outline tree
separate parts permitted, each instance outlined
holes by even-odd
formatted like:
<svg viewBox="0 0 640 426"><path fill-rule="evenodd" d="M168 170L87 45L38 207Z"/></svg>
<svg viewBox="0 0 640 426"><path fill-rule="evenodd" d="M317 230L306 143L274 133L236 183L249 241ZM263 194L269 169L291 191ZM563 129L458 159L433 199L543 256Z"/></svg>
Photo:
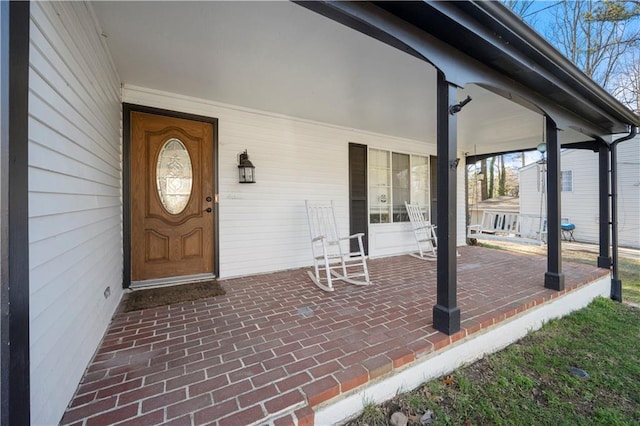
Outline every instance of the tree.
<svg viewBox="0 0 640 426"><path fill-rule="evenodd" d="M640 48L638 47L640 43L640 30L637 30L631 37L628 42L630 46L628 53L622 58L620 58L619 71L612 79L609 89L612 94L626 106L640 115ZM632 21L637 18L640 18L640 0L632 1L605 1L589 13L585 15L585 19L596 22L609 22Z"/></svg>
<svg viewBox="0 0 640 426"><path fill-rule="evenodd" d="M634 17L632 13L624 13L620 10L626 10L622 4L627 2L597 2L590 0L578 0L574 1L563 1L560 6L554 9L552 13L554 20L552 30L547 30L546 34L552 43L579 68L586 74L607 89L613 76L620 72L620 59L638 45L639 37L638 31L630 28L629 22Z"/></svg>
<svg viewBox="0 0 640 426"><path fill-rule="evenodd" d="M640 51L636 51L633 55L630 55L622 66L622 72L616 77L612 83L612 94L626 106L633 111L640 115Z"/></svg>
<svg viewBox="0 0 640 426"><path fill-rule="evenodd" d="M518 166L516 166L521 157L520 153L515 154L508 154L491 157L481 160L468 169L467 189L469 198L469 203L472 204L497 196L507 196L518 197L519 193L518 172Z"/></svg>
<svg viewBox="0 0 640 426"><path fill-rule="evenodd" d="M494 172L496 157L494 156L495 157L490 157L490 163L488 169L489 174L488 181L488 198L493 198L494 196Z"/></svg>
<svg viewBox="0 0 640 426"><path fill-rule="evenodd" d="M498 195L501 196L507 195L506 186L506 177L505 156L501 155L499 161L500 159L500 166L498 182Z"/></svg>
<svg viewBox="0 0 640 426"><path fill-rule="evenodd" d="M503 3L510 9L519 16L524 19L524 17L532 17L526 22L530 24L528 25L534 26L533 22L535 21L535 12L534 7L535 1L531 0L504 0Z"/></svg>
<svg viewBox="0 0 640 426"><path fill-rule="evenodd" d="M640 16L640 1L637 0L625 1L606 0L597 5L590 11L585 14L585 19L593 21L606 21L611 22L628 20Z"/></svg>
<svg viewBox="0 0 640 426"><path fill-rule="evenodd" d="M481 161L481 172L482 176L481 183L481 200L484 200L489 198L488 191L487 168L487 163L488 159L485 159Z"/></svg>
<svg viewBox="0 0 640 426"><path fill-rule="evenodd" d="M504 3L530 24L536 28L562 53L587 75L612 93L622 90L621 81L625 64L629 64L628 58L636 54L640 48L640 0L623 1L617 0L594 1L590 0L560 1L537 11L531 12L531 4L525 10L519 3L528 3L515 0L509 0ZM550 17L545 26L537 24L533 19L539 11L546 10Z"/></svg>
<svg viewBox="0 0 640 426"><path fill-rule="evenodd" d="M511 167L506 167L506 175L505 179L506 181L505 185L506 191L505 195L515 197L519 197L519 175L518 170Z"/></svg>

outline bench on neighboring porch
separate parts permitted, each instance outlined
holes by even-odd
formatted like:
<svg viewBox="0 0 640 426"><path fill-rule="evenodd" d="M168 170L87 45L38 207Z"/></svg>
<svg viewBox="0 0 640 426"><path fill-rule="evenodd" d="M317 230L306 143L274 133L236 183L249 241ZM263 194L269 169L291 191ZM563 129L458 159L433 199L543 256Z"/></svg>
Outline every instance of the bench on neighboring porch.
<svg viewBox="0 0 640 426"><path fill-rule="evenodd" d="M471 239L478 239L511 241L515 242L537 244L546 244L547 226L546 218L540 216L521 214L513 212L497 211L484 210L480 224L468 225L467 237Z"/></svg>

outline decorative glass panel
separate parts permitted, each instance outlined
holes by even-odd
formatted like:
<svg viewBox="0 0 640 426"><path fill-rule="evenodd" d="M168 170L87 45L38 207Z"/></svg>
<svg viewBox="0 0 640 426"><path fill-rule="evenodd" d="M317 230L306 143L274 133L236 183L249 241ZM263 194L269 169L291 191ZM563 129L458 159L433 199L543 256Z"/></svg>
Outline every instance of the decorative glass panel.
<svg viewBox="0 0 640 426"><path fill-rule="evenodd" d="M192 166L189 154L183 143L179 139L172 138L167 141L162 148L158 157L156 170L157 188L160 200L166 210L171 214L179 214L185 209L190 198L192 189Z"/></svg>

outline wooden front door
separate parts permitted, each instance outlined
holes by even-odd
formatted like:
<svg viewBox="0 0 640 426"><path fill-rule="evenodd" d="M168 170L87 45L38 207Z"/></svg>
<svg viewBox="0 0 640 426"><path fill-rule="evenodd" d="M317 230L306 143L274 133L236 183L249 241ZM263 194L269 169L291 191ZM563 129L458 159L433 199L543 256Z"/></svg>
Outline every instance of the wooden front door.
<svg viewBox="0 0 640 426"><path fill-rule="evenodd" d="M137 281L203 274L213 274L214 209L213 124L138 112L131 112L131 281Z"/></svg>

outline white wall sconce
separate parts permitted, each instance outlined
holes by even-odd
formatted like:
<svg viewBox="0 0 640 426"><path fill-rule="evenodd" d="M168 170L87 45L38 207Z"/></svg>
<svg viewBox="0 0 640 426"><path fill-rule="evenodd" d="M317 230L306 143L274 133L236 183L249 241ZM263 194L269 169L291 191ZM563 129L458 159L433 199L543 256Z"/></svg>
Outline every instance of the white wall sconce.
<svg viewBox="0 0 640 426"><path fill-rule="evenodd" d="M239 183L255 183L255 168L249 159L247 150L243 151L245 152L239 154L239 162L238 166L239 176Z"/></svg>

